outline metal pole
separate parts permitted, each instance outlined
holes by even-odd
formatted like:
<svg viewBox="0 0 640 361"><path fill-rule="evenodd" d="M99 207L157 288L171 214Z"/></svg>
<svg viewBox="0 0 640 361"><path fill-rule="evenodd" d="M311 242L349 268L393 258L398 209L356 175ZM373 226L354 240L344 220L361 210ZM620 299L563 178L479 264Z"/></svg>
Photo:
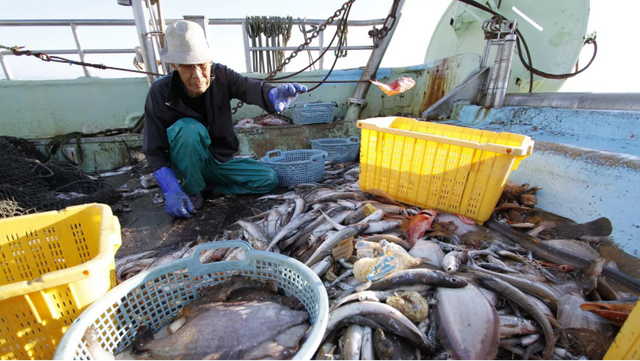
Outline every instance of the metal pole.
<svg viewBox="0 0 640 361"><path fill-rule="evenodd" d="M500 60L502 55L504 44L504 40L499 40L496 56L493 67L490 72L485 99L484 106L487 107L492 107L495 95L496 89L496 83L500 65L501 64Z"/></svg>
<svg viewBox="0 0 640 361"><path fill-rule="evenodd" d="M156 0L156 4L158 13L158 21L161 33L160 35L159 33L159 39L161 48L164 48L166 46L166 42L165 35L166 25L164 19L162 7L161 2L161 0ZM166 74L170 73L171 69L170 65L168 64L163 64L162 66L164 70L164 74Z"/></svg>
<svg viewBox="0 0 640 361"><path fill-rule="evenodd" d="M493 39L487 39L482 59L481 60L481 64L480 68L482 68L486 67L487 62L490 51L492 40Z"/></svg>
<svg viewBox="0 0 640 361"><path fill-rule="evenodd" d="M160 35L164 35L161 33L160 26L156 17L153 6L150 1L151 0L144 0L146 1L146 5L149 10L149 13L151 18L150 23L150 27L151 25L153 35L152 38L156 45L158 50L162 48L163 46L160 41Z"/></svg>
<svg viewBox="0 0 640 361"><path fill-rule="evenodd" d="M508 85L513 56L516 40L516 34L510 34L505 37L505 41L501 58L499 70L496 83L495 96L493 107L496 108L501 108L503 105L507 87Z"/></svg>
<svg viewBox="0 0 640 361"><path fill-rule="evenodd" d="M165 40L165 36L164 34L166 27L163 16L163 12L161 2L161 0L156 0L156 4L158 13L158 22L160 29L159 29L162 33L159 37L160 44L161 48L166 46Z"/></svg>
<svg viewBox="0 0 640 361"><path fill-rule="evenodd" d="M8 80L14 80L14 78L12 73L9 67L5 62L4 56L0 52L0 64L2 64L2 67L7 81Z"/></svg>
<svg viewBox="0 0 640 361"><path fill-rule="evenodd" d="M362 74L360 80L362 81L356 87L353 97L347 100L348 108L345 116L345 120L351 121L359 119L359 116L362 109L366 104L364 100L371 85L369 81L372 76L375 76L386 51L401 18L401 10L405 0L400 0L397 8L395 25L393 27L386 37L379 41L378 47L373 50Z"/></svg>
<svg viewBox="0 0 640 361"><path fill-rule="evenodd" d="M77 49L78 54L81 62L85 62L85 56L81 43L76 24L72 23L71 24L71 29L73 34ZM82 66L85 77L91 77L91 76L86 66Z"/></svg>
<svg viewBox="0 0 640 361"><path fill-rule="evenodd" d="M324 50L323 46L324 40L324 32L320 32L319 35L318 39L319 41L319 56ZM319 65L319 69L321 70L323 69L324 57L321 57L318 63Z"/></svg>
<svg viewBox="0 0 640 361"><path fill-rule="evenodd" d="M134 15L134 18L141 48L146 71L154 73L158 73L158 66L153 44L153 42L147 34L149 33L148 22L144 8L143 0L132 0L132 7ZM147 75L149 86L153 83L157 77L153 75Z"/></svg>
<svg viewBox="0 0 640 361"><path fill-rule="evenodd" d="M249 49L248 37L248 33L246 27L247 25L246 18L241 25L242 29L242 33L244 48L246 70L247 74L252 72L251 63L251 57Z"/></svg>

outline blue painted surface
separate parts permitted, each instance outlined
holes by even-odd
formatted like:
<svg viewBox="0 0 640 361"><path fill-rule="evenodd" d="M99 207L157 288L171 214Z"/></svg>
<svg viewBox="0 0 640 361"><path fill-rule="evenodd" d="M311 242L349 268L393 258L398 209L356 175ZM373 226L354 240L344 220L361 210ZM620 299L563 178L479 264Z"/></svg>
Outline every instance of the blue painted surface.
<svg viewBox="0 0 640 361"><path fill-rule="evenodd" d="M498 109L490 109L469 105L462 108L458 121L460 125L500 132L504 131L527 135L536 140L569 144L585 148L601 150L640 156L640 114L639 112L544 108L506 107Z"/></svg>
<svg viewBox="0 0 640 361"><path fill-rule="evenodd" d="M580 222L586 222L601 217L609 217L613 226L612 240L627 253L640 258L640 218L637 205L640 200L640 113L620 111L602 111L570 109L508 107L497 109L488 109L477 106L464 106L460 112L458 121L452 120L452 124L500 132L509 132L528 135L536 142L531 156L523 160L518 169L511 173L510 180L520 184L526 183L543 188L537 194L540 208Z"/></svg>

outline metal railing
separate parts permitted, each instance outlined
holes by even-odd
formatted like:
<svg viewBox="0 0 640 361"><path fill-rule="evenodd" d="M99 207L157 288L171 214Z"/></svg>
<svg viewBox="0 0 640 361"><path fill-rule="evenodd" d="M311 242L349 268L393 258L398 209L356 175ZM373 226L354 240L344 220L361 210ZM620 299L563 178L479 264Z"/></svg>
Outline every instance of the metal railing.
<svg viewBox="0 0 640 361"><path fill-rule="evenodd" d="M26 27L45 26L52 26L56 27L63 26L70 27L76 44L76 49L53 49L49 50L29 49L33 52L40 52L53 55L77 54L83 63L87 54L135 54L135 49L86 49L81 42L79 34L79 27L84 26L136 26L135 20L119 19L102 19L98 20L78 19L58 19L56 20L0 20L0 26ZM249 47L249 37L246 30L246 19L230 18L224 18L216 19L212 18L208 20L209 25L236 25L242 27L246 71L251 73L251 51L275 50L294 51L298 47ZM5 56L13 54L10 50L0 51L0 62L7 80L16 80L5 60ZM372 20L349 20L347 26L368 26L383 25L385 19L376 19ZM318 35L318 46L308 46L305 50L321 53L326 50L324 46L324 31ZM321 25L327 20L313 19L293 19L293 25ZM373 45L342 46L341 50L373 50ZM91 77L89 70L86 66L82 66L85 77ZM323 62L322 57L318 62L319 69L323 69ZM167 25L179 19L165 20ZM328 50L338 50L337 45ZM336 26L337 22L330 25Z"/></svg>

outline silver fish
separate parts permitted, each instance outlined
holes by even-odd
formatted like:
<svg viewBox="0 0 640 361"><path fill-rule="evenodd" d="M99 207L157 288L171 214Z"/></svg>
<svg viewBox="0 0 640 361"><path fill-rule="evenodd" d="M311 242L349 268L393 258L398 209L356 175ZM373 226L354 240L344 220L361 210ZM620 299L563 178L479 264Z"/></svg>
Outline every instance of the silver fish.
<svg viewBox="0 0 640 361"><path fill-rule="evenodd" d="M356 224L348 227L327 238L316 250L305 263L308 267L314 264L324 257L326 252L329 251L339 244L338 243L350 237L353 237L360 234L368 228L369 224Z"/></svg>
<svg viewBox="0 0 640 361"><path fill-rule="evenodd" d="M387 221L382 221L370 222L367 230L365 230L364 234L373 234L385 232L394 229L402 224L402 220L385 220Z"/></svg>
<svg viewBox="0 0 640 361"><path fill-rule="evenodd" d="M318 216L318 214L314 212L309 212L300 215L294 219L283 228L271 241L265 250L268 251L274 247L279 241L283 239L289 234L298 229L301 225L310 221Z"/></svg>
<svg viewBox="0 0 640 361"><path fill-rule="evenodd" d="M539 330L533 322L527 319L521 317L504 315L500 315L500 338L506 338L511 337L517 335L524 335L531 334L539 332Z"/></svg>
<svg viewBox="0 0 640 361"><path fill-rule="evenodd" d="M241 219L236 222L241 226L248 232L251 238L247 240L252 240L255 242L252 242L255 246L256 249L261 250L265 250L266 246L269 244L269 240L267 236L262 229L255 224L251 222L242 221Z"/></svg>
<svg viewBox="0 0 640 361"><path fill-rule="evenodd" d="M449 274L455 274L458 270L462 262L462 252L453 251L444 255L442 262L442 268Z"/></svg>
<svg viewBox="0 0 640 361"><path fill-rule="evenodd" d="M352 321L369 327L384 328L388 331L393 332L405 338L417 346L423 348L430 348L436 346L427 340L426 336L404 315L394 308L382 303L368 301L348 304L336 309L330 313L325 335L331 333L337 328Z"/></svg>
<svg viewBox="0 0 640 361"><path fill-rule="evenodd" d="M149 265L148 269L150 270L179 259L191 248L189 244L185 244L183 247L166 255L159 258L156 261Z"/></svg>
<svg viewBox="0 0 640 361"><path fill-rule="evenodd" d="M489 288L491 290L498 293L503 297L508 299L521 307L531 315L541 328L545 337L545 350L544 355L545 359L549 359L552 355L555 342L553 330L546 316L527 297L524 293L515 287L500 279L492 276L478 273L475 277L476 281L483 287Z"/></svg>
<svg viewBox="0 0 640 361"><path fill-rule="evenodd" d="M342 356L344 360L360 360L360 354L362 345L363 337L363 327L358 325L353 324L348 326L344 334L344 339L342 352Z"/></svg>
<svg viewBox="0 0 640 361"><path fill-rule="evenodd" d="M360 360L375 360L374 348L373 341L372 329L369 327L363 326L362 341L360 356Z"/></svg>

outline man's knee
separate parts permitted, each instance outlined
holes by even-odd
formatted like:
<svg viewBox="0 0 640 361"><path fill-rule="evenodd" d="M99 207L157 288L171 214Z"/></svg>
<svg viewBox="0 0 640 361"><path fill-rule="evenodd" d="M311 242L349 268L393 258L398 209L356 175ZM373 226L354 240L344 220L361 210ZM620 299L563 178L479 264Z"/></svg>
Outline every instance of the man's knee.
<svg viewBox="0 0 640 361"><path fill-rule="evenodd" d="M208 137L208 133L205 126L203 124L192 118L181 118L172 125L167 129L167 135L170 142L179 139L177 138L186 139L195 139L203 137Z"/></svg>

